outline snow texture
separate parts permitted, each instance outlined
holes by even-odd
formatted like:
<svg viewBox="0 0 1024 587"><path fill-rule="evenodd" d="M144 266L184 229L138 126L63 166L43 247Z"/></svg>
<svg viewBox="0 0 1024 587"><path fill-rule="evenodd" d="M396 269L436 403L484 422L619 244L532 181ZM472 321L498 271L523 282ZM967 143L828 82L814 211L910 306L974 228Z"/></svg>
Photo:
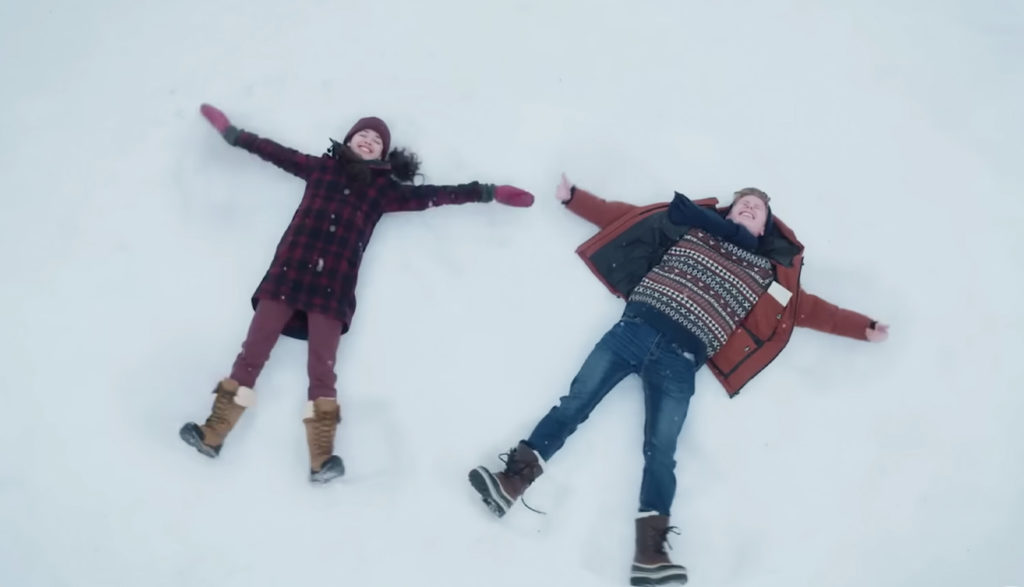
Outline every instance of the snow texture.
<svg viewBox="0 0 1024 587"><path fill-rule="evenodd" d="M0 414L0 584L19 587L116 585L245 587L312 584L490 586L627 585L641 467L642 403L638 379L623 381L550 464L527 498L545 517L517 506L504 520L492 519L465 480L473 465L491 465L550 408L622 308L573 254L595 229L553 199L560 172L599 195L640 204L669 200L674 189L700 198L760 186L807 247L804 288L893 325L890 342L874 345L806 331L735 400L704 370L679 445L672 557L690 568L691 585L724 587L1001 586L1024 584L1024 396L1020 387L1024 128L1024 7L1012 1L712 2L431 1L348 2L247 0L155 2L0 2L0 252L2 256ZM379 115L391 125L393 144L416 150L431 184L476 180L524 187L539 197L530 210L485 203L386 216L366 250L353 329L342 340L337 363L343 418L337 442L349 474L325 487L309 486L301 413L306 399L305 343L282 339L257 387L258 399L215 460L206 460L176 437L180 424L206 415L214 384L227 373L251 318L249 300L299 199L302 182L221 140L197 112L204 100L222 108L235 125L318 155L360 116Z"/></svg>

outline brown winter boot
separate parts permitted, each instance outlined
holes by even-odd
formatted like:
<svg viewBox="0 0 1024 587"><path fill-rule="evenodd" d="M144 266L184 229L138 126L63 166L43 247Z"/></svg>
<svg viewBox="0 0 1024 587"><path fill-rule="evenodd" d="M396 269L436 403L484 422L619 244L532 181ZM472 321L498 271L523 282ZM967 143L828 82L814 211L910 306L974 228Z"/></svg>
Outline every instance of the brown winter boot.
<svg viewBox="0 0 1024 587"><path fill-rule="evenodd" d="M255 394L251 388L241 386L233 379L223 379L213 391L215 397L210 416L202 426L198 425L193 422L186 423L179 432L182 439L201 453L212 458L218 455L226 437L236 424L247 407L251 407L255 402Z"/></svg>
<svg viewBox="0 0 1024 587"><path fill-rule="evenodd" d="M324 483L344 474L344 465L341 458L333 454L334 442L337 426L340 421L340 408L336 400L332 398L318 398L307 403L304 421L310 457L310 481Z"/></svg>
<svg viewBox="0 0 1024 587"><path fill-rule="evenodd" d="M515 448L511 449L507 455L503 455L506 466L504 472L493 473L482 465L469 472L469 481L485 503L495 515L502 518L526 490L543 472L543 466L540 457L529 445L522 441Z"/></svg>
<svg viewBox="0 0 1024 587"><path fill-rule="evenodd" d="M663 585L675 583L682 586L688 580L686 568L672 563L665 550L668 533L676 529L668 525L668 517L654 514L642 515L636 519L636 536L634 561L632 566L630 585L637 586Z"/></svg>

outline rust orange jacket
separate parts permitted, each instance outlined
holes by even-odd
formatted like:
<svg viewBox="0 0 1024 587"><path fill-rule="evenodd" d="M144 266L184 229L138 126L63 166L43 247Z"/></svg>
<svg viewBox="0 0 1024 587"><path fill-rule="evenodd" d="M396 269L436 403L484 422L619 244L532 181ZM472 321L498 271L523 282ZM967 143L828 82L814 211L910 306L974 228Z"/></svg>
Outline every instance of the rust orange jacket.
<svg viewBox="0 0 1024 587"><path fill-rule="evenodd" d="M862 314L841 308L803 290L800 284L804 248L791 229L775 216L771 231L765 235L759 253L771 258L775 271L775 281L719 351L709 358L708 366L730 396L734 396L781 353L789 341L794 327L799 326L866 341L865 331L873 321ZM675 243L686 228L673 225L667 219L668 203L638 206L622 202L605 200L579 188L574 188L573 196L567 204L567 208L602 229L577 249L577 253L612 293L624 299L646 273L657 264L668 247ZM717 199L704 199L694 203L707 207L717 206Z"/></svg>

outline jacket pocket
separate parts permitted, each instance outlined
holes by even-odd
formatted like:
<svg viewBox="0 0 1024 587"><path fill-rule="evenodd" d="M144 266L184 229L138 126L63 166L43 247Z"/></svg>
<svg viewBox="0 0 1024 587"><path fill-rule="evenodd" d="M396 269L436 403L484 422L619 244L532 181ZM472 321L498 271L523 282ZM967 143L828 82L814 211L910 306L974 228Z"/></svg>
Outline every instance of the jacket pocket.
<svg viewBox="0 0 1024 587"><path fill-rule="evenodd" d="M749 330L742 326L735 330L722 347L711 357L710 362L727 377L747 360L763 342L756 340Z"/></svg>
<svg viewBox="0 0 1024 587"><path fill-rule="evenodd" d="M785 308L775 297L766 293L757 301L751 311L741 324L741 329L745 328L751 332L754 337L763 341L771 338L781 322Z"/></svg>

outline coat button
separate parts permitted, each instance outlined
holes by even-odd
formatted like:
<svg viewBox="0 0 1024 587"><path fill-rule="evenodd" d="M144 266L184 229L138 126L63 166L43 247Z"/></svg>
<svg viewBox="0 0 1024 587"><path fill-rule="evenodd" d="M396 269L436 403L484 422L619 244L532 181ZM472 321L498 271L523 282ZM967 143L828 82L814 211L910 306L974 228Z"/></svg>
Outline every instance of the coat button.
<svg viewBox="0 0 1024 587"><path fill-rule="evenodd" d="M782 314L780 313L779 315L778 313L776 317L778 321L779 320L782 318Z"/></svg>
<svg viewBox="0 0 1024 587"><path fill-rule="evenodd" d="M744 352L749 352L750 348L751 347L748 346L744 347Z"/></svg>
<svg viewBox="0 0 1024 587"><path fill-rule="evenodd" d="M345 195L349 195L350 193L350 189L346 188L345 188L343 192Z"/></svg>

